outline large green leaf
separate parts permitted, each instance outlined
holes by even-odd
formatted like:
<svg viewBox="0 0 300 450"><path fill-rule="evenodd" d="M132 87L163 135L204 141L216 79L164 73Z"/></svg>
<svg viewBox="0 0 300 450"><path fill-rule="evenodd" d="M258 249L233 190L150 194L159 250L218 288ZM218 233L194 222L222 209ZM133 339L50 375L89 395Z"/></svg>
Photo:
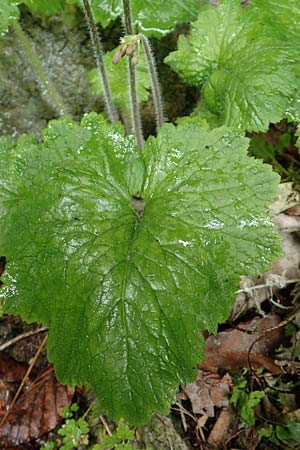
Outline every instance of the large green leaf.
<svg viewBox="0 0 300 450"><path fill-rule="evenodd" d="M115 20L122 15L123 9L122 4L122 0L104 0L100 2L100 0L90 0L91 7L96 21L100 23L104 28L108 26L110 22ZM65 0L69 4L76 4L80 7L82 4L81 0Z"/></svg>
<svg viewBox="0 0 300 450"><path fill-rule="evenodd" d="M200 5L207 4L208 0L168 0L163 2L159 0L132 0L131 2L133 23L138 27L138 31L142 32L148 35L152 35L161 36L173 30L177 23L189 21L195 19ZM122 15L123 11L122 0L91 0L91 5L96 21L105 27L113 20ZM72 3L81 4L81 0L67 0L68 3Z"/></svg>
<svg viewBox="0 0 300 450"><path fill-rule="evenodd" d="M143 155L135 146L133 136L124 137L120 125L107 124L101 116L92 114L84 118L81 126L65 119L51 122L44 134L44 142L39 145L30 137L23 138L15 146L6 138L0 146L0 254L8 257L1 292L5 312L20 315L26 320L41 322L49 326L48 357L54 363L58 377L63 382L71 384L91 384L103 410L113 418L123 418L136 424L146 422L153 410L166 414L180 381L190 381L196 376L196 366L203 354L203 330L216 331L217 323L224 320L228 314L241 274L256 273L267 268L271 260L280 254L280 242L266 211L267 206L275 197L279 177L266 165L247 156L248 140L235 132L222 128L211 131L201 129L197 123L188 123L175 127L169 124L163 126L157 138L148 139Z"/></svg>
<svg viewBox="0 0 300 450"><path fill-rule="evenodd" d="M300 4L298 0L251 0L251 4L254 14L258 14L265 24L269 27L272 34L278 36L288 44L295 46L296 42L300 43L299 23L300 21Z"/></svg>
<svg viewBox="0 0 300 450"><path fill-rule="evenodd" d="M177 51L170 54L166 60L179 74L183 79L201 89L206 103L210 111L218 117L219 123L250 131L266 130L271 122L276 122L283 118L296 85L299 72L300 50L298 42L288 38L283 39L282 33L273 32L270 23L264 20L268 11L268 1L263 1L259 13L256 7L242 8L239 0L223 0L217 9L207 8L199 14L198 20L194 23L189 37L180 37ZM294 6L300 14L300 4Z"/></svg>
<svg viewBox="0 0 300 450"><path fill-rule="evenodd" d="M115 104L127 112L130 110L129 82L128 77L128 62L126 57L120 59L117 65L112 64L113 57L117 50L116 49L111 52L107 52L104 57L104 61L111 91L113 98ZM147 101L150 93L150 82L147 69L147 66L144 54L140 54L139 61L136 67L137 87L137 93L139 101ZM103 86L100 77L99 70L96 68L89 71L88 78L91 84L91 89L94 94L103 95Z"/></svg>
<svg viewBox="0 0 300 450"><path fill-rule="evenodd" d="M4 34L7 31L10 24L12 20L18 19L19 15L19 10L17 6L17 2L13 2L10 0L1 0L0 5L0 36Z"/></svg>
<svg viewBox="0 0 300 450"><path fill-rule="evenodd" d="M25 4L31 9L36 12L42 13L45 14L54 14L60 12L64 9L65 0L23 0L18 3L23 3Z"/></svg>

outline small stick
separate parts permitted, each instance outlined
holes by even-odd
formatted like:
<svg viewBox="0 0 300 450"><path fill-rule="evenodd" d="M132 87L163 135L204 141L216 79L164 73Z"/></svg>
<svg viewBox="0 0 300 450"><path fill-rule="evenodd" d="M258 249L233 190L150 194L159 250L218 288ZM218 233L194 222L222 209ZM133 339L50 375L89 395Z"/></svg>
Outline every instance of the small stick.
<svg viewBox="0 0 300 450"><path fill-rule="evenodd" d="M259 284L261 285L256 285L254 286L241 289L238 290L234 293L237 294L242 293L246 293L253 290L261 289L271 287L276 287L276 284L272 285L268 284ZM293 284L299 282L300 282L300 279L297 278L297 279L286 280L283 287L287 286L289 284Z"/></svg>
<svg viewBox="0 0 300 450"><path fill-rule="evenodd" d="M111 436L112 436L112 432L111 432L105 419L102 415L99 416L100 420L105 428L107 432L108 435Z"/></svg>
<svg viewBox="0 0 300 450"><path fill-rule="evenodd" d="M185 416L181 402L182 401L177 401L177 405L179 406L181 421L183 426L184 432L186 433L188 429L186 421Z"/></svg>
<svg viewBox="0 0 300 450"><path fill-rule="evenodd" d="M255 371L253 368L251 361L251 354L255 344L265 337L270 333L286 325L293 320L298 313L300 308L296 308L298 309L286 319L282 321L278 324L269 328L268 328L262 332L260 336L254 340L250 346L250 347L247 354L247 361L249 369L251 373L259 385L260 387L261 385L260 380ZM274 391L279 391L279 390L270 386Z"/></svg>
<svg viewBox="0 0 300 450"><path fill-rule="evenodd" d="M4 424L9 415L13 408L23 388L25 383L31 372L38 358L45 346L48 338L48 335L46 335L39 347L33 358L31 363L27 370L19 387L8 409L3 417L0 422L0 427Z"/></svg>
<svg viewBox="0 0 300 450"><path fill-rule="evenodd" d="M48 327L43 327L35 330L30 331L22 334L4 343L5 344L0 345L0 352L13 345L17 342L23 339L31 336L37 334L44 332L48 330Z"/></svg>

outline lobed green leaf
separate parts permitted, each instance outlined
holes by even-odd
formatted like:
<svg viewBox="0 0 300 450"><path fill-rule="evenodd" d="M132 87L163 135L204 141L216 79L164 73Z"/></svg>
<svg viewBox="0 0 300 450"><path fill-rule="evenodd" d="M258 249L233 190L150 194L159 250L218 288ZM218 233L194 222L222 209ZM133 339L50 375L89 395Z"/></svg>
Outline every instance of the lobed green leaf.
<svg viewBox="0 0 300 450"><path fill-rule="evenodd" d="M166 34L174 29L177 23L186 22L196 18L198 9L201 4L207 4L207 0L186 0L183 2L179 0L169 0L162 2L159 0L132 0L131 3L133 21L139 32L159 37ZM91 5L96 21L100 23L105 28L110 22L123 15L123 7L122 0L106 0L99 2L99 0L91 0ZM80 0L67 0L68 3L72 3L81 4Z"/></svg>
<svg viewBox="0 0 300 450"><path fill-rule="evenodd" d="M147 422L152 412L167 413L179 383L191 381L196 376L196 367L203 354L203 330L216 331L217 324L227 318L241 274L257 273L268 268L270 262L280 254L280 242L266 211L277 192L278 176L266 165L247 156L248 140L234 131L223 128L210 131L193 122L176 126L166 124L155 138L148 138L143 155L135 146L133 136L125 137L120 124L107 124L101 116L90 114L78 125L66 119L51 122L44 134L42 144L36 143L32 137L24 137L14 145L8 138L0 142L0 254L8 257L1 292L5 312L20 315L26 320L41 322L49 326L48 357L54 364L58 378L64 383L80 385L90 383L103 410L112 418L139 424Z"/></svg>
<svg viewBox="0 0 300 450"><path fill-rule="evenodd" d="M178 51L172 52L165 60L187 82L200 88L207 107L218 119L219 123L242 130L257 131L267 130L270 122L276 122L283 118L293 95L299 75L299 63L300 59L299 42L291 37L294 33L296 20L289 24L284 14L272 13L277 20L272 23L269 16L272 0L256 1L255 6L241 7L239 0L222 0L217 9L207 8L200 13L196 22L192 24L190 37L179 36ZM287 14L286 0L281 0L273 4L275 12L275 4ZM281 22L289 31L289 35L284 37L283 33L276 31ZM298 2L293 4L293 8L300 16L300 6Z"/></svg>

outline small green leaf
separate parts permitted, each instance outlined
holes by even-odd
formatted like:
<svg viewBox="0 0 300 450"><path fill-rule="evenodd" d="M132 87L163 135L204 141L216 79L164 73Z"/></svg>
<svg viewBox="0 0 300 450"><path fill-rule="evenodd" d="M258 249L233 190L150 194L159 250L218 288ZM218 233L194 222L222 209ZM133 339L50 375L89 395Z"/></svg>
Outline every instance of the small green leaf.
<svg viewBox="0 0 300 450"><path fill-rule="evenodd" d="M136 448L134 447L133 446L129 444L121 443L122 444L118 444L115 446L115 450L133 450Z"/></svg>
<svg viewBox="0 0 300 450"><path fill-rule="evenodd" d="M295 442L299 443L300 431L300 422L296 422L291 420L289 420L287 424L287 427L290 435L290 439L295 441Z"/></svg>
<svg viewBox="0 0 300 450"><path fill-rule="evenodd" d="M167 413L179 383L191 381L196 376L196 368L203 355L203 330L216 331L218 322L226 320L242 274L257 273L268 268L271 261L280 255L280 241L266 210L276 195L279 178L267 165L247 156L248 140L234 131L223 128L213 130L201 129L197 123L187 123L175 127L167 123L155 138L148 139L143 154L135 146L133 136L124 137L121 124L109 124L100 116L92 114L85 117L80 125L65 119L51 122L44 134L42 144L35 143L31 137L21 139L12 150L9 140L0 145L0 253L8 258L0 293L6 313L19 314L26 320L41 322L49 326L48 357L54 363L58 378L64 383L92 386L102 408L110 417L138 424L147 422L152 412Z"/></svg>
<svg viewBox="0 0 300 450"><path fill-rule="evenodd" d="M269 23L264 23L263 18L268 16L267 2L263 2L266 9L263 14L258 14L257 9L251 6L244 8L240 6L240 0L222 0L217 9L207 8L200 13L197 21L193 23L190 36L186 37L180 36L178 44L178 50L172 53L166 58L166 62L186 81L202 90L203 97L209 110L218 118L219 123L239 129L251 131L259 131L266 130L271 122L276 122L284 117L297 83L297 74L299 74L299 44L291 40L283 39L281 34L273 33ZM297 10L300 15L300 5Z"/></svg>
<svg viewBox="0 0 300 450"><path fill-rule="evenodd" d="M128 425L122 421L121 420L117 427L116 433L120 441L133 440L134 438L134 431L129 429Z"/></svg>
<svg viewBox="0 0 300 450"><path fill-rule="evenodd" d="M251 425L255 425L255 416L254 409L261 401L264 397L265 393L261 391L253 391L249 393L247 391L247 380L241 380L234 388L230 399L230 403L234 405L242 419L246 424Z"/></svg>
<svg viewBox="0 0 300 450"><path fill-rule="evenodd" d="M52 442L48 442L44 444L41 448L41 450L55 450L55 444Z"/></svg>
<svg viewBox="0 0 300 450"><path fill-rule="evenodd" d="M114 102L118 106L127 112L130 110L129 83L128 76L127 57L121 58L117 65L112 64L113 57L116 52L116 49L105 54L104 59L110 86ZM139 62L136 67L137 87L137 93L139 101L147 101L150 91L150 82L147 70L147 66L144 54L141 54L139 58ZM91 89L94 94L99 95L103 95L103 88L98 69L95 68L90 71L88 75L88 79L91 84Z"/></svg>
<svg viewBox="0 0 300 450"><path fill-rule="evenodd" d="M178 22L187 22L196 18L198 9L201 4L207 4L208 0L185 0L184 2L179 0L166 0L164 3L159 0L132 0L131 3L133 23L138 27L138 31L149 35L153 35L159 37L173 30ZM101 2L98 0L91 0L91 5L96 21L100 23L105 28L110 22L118 17L122 16L123 12L122 0L105 0ZM80 6L80 0L67 0L68 3L75 3Z"/></svg>
<svg viewBox="0 0 300 450"><path fill-rule="evenodd" d="M16 20L19 18L19 12L18 5L17 7L18 2L14 2L10 0L1 0L0 5L0 36L4 34L7 31L11 21Z"/></svg>

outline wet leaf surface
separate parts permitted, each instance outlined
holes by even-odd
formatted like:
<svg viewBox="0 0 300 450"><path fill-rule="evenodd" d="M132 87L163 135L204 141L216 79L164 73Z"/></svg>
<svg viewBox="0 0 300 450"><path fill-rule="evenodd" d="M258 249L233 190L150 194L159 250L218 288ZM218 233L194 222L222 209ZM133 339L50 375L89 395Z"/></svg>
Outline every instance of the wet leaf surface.
<svg viewBox="0 0 300 450"><path fill-rule="evenodd" d="M248 140L233 130L224 128L209 130L196 123L164 124L156 138L148 138L143 154L135 147L133 136L125 136L121 124L108 124L103 117L92 113L84 117L81 125L66 119L51 122L44 133L44 143L38 144L32 136L23 137L16 143L5 139L0 149L5 169L1 171L0 218L0 244L10 262L5 272L5 286L1 291L5 311L49 326L48 356L61 382L73 385L91 384L103 410L114 419L123 418L131 423L140 424L147 422L152 412L166 413L180 383L193 380L197 363L202 359L203 330L216 331L218 322L224 321L228 315L238 286L239 275L265 269L280 252L280 240L265 208L276 194L278 178L267 166L247 156ZM141 199L140 205L132 201L133 197ZM24 213L28 226L24 229Z"/></svg>

